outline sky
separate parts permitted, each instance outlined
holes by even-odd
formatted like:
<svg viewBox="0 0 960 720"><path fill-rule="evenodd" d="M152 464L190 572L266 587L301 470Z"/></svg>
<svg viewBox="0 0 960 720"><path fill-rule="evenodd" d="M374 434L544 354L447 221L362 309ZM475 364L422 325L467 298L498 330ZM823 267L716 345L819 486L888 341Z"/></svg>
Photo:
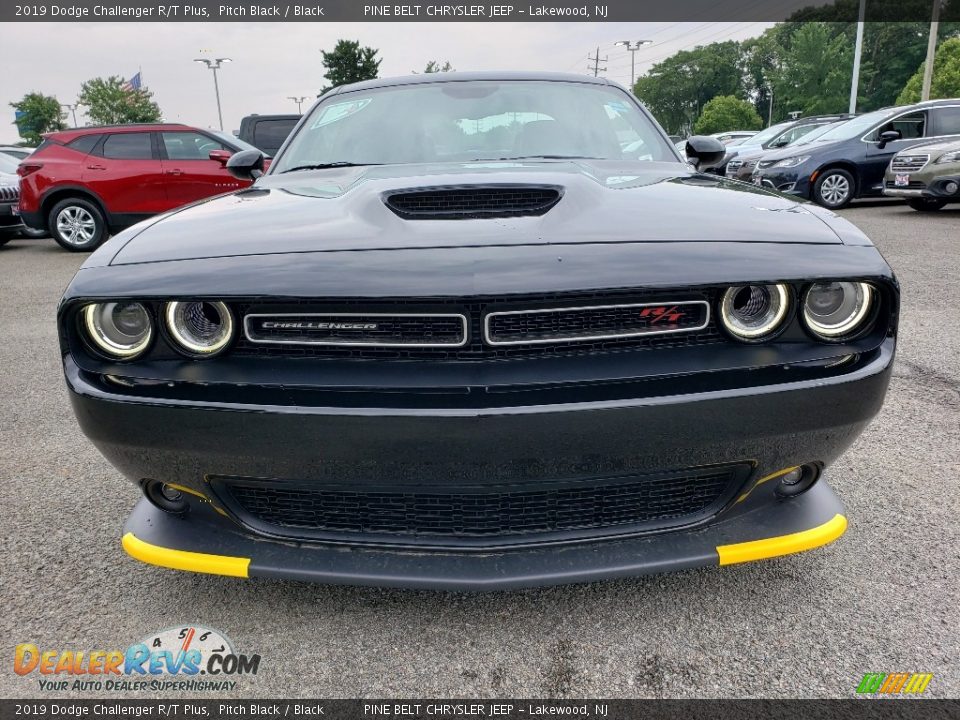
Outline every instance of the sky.
<svg viewBox="0 0 960 720"><path fill-rule="evenodd" d="M296 112L296 104L287 96L306 96L312 101L324 84L320 49L331 50L340 37L379 49L381 78L421 71L429 60L450 61L456 70L536 70L587 73L588 57L599 45L603 75L629 86L631 69L630 52L613 44L619 40L653 40L636 54L638 77L654 63L679 50L728 39L743 39L761 34L772 22L556 23L379 23L0 23L0 118L0 144L18 140L10 104L33 90L56 96L61 103L74 104L83 80L117 74L127 79L141 70L144 85L152 91L166 120L202 127L218 127L212 72L192 59L226 57L233 59L218 74L225 131L237 130L243 115ZM82 126L86 121L80 110L77 119Z"/></svg>

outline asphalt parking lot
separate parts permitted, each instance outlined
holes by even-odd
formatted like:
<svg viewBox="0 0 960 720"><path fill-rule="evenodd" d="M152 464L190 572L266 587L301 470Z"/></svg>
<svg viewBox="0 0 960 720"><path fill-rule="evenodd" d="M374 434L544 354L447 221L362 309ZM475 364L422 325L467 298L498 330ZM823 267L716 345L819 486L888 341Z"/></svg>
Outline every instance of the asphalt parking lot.
<svg viewBox="0 0 960 720"><path fill-rule="evenodd" d="M923 215L898 204L871 203L841 213L871 236L899 275L904 291L900 346L892 385L883 412L828 476L847 506L851 529L838 542L821 550L760 563L597 584L482 595L348 588L185 574L142 565L121 552L120 529L138 494L86 441L75 422L64 391L54 320L57 300L85 256L64 253L52 240L15 240L0 250L0 471L3 542L0 548L3 595L0 697L38 697L37 675L18 677L11 670L15 644L29 641L50 649L121 649L162 628L196 622L225 632L238 651L262 655L259 675L240 679L236 697L449 697L476 696L552 697L849 697L865 672L934 672L927 695L960 697L960 624L957 620L960 573L960 207Z"/></svg>

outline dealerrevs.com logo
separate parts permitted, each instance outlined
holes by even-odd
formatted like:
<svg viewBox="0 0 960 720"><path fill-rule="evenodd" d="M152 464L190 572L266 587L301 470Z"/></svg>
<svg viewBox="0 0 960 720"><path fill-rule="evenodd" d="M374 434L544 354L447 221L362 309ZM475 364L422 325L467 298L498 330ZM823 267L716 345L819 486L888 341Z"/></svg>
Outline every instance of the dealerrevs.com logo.
<svg viewBox="0 0 960 720"><path fill-rule="evenodd" d="M235 653L231 642L219 631L196 625L183 625L154 633L122 650L73 650L43 649L32 643L21 643L15 647L14 672L22 676L37 676L40 691L72 691L125 692L142 690L157 691L232 691L237 685L236 676L257 674L261 659L259 654L247 655Z"/></svg>

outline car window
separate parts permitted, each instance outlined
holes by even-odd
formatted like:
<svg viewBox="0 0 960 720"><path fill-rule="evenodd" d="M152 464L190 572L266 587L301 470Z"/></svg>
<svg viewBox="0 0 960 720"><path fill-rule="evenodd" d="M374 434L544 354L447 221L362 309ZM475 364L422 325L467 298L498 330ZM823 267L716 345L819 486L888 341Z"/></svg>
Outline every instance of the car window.
<svg viewBox="0 0 960 720"><path fill-rule="evenodd" d="M945 107L943 108L935 108L933 111L936 120L935 124L937 135L960 135L960 107Z"/></svg>
<svg viewBox="0 0 960 720"><path fill-rule="evenodd" d="M791 144L820 127L818 124L807 124L794 127L782 134L776 141L777 146L785 146Z"/></svg>
<svg viewBox="0 0 960 720"><path fill-rule="evenodd" d="M152 159L152 153L150 133L144 132L122 133L109 135L104 142L102 149L102 157L117 159Z"/></svg>
<svg viewBox="0 0 960 720"><path fill-rule="evenodd" d="M78 137L68 143L67 142L67 147L85 154L89 154L99 141L102 136L98 134L90 134Z"/></svg>
<svg viewBox="0 0 960 720"><path fill-rule="evenodd" d="M298 119L277 119L275 120L260 120L255 123L253 141L256 146L273 150L279 149L298 121Z"/></svg>
<svg viewBox="0 0 960 720"><path fill-rule="evenodd" d="M869 142L875 142L879 140L880 136L883 132L894 130L900 132L901 139L913 139L925 137L926 113L922 112L916 112L894 118L884 123L871 132L865 139Z"/></svg>
<svg viewBox="0 0 960 720"><path fill-rule="evenodd" d="M11 174L15 174L19 165L19 161L13 157L0 153L0 172Z"/></svg>
<svg viewBox="0 0 960 720"><path fill-rule="evenodd" d="M252 150L257 151L260 149L253 145L235 136L231 135L226 132L211 129L208 132L222 141L226 149L237 150Z"/></svg>
<svg viewBox="0 0 960 720"><path fill-rule="evenodd" d="M279 172L299 166L343 162L382 164L491 161L527 157L560 156L629 160L678 161L655 125L625 92L611 87L569 82L505 81L459 81L377 88L334 95L314 108L271 172Z"/></svg>
<svg viewBox="0 0 960 720"><path fill-rule="evenodd" d="M194 132L162 132L161 136L167 158L174 160L209 160L209 152L215 150L222 150L226 149L223 144L205 135Z"/></svg>

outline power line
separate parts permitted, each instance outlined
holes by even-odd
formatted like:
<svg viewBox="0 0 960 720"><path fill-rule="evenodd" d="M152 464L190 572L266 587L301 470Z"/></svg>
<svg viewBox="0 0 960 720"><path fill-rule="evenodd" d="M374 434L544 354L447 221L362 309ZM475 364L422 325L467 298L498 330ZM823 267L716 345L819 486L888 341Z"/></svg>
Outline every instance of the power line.
<svg viewBox="0 0 960 720"><path fill-rule="evenodd" d="M599 45L596 50L596 55L592 57L588 55L588 59L592 61L592 67L588 64L588 70L592 70L594 77L598 76L600 72L607 72L607 66L600 67L599 62L607 62L609 56L604 56L601 60L599 53Z"/></svg>

